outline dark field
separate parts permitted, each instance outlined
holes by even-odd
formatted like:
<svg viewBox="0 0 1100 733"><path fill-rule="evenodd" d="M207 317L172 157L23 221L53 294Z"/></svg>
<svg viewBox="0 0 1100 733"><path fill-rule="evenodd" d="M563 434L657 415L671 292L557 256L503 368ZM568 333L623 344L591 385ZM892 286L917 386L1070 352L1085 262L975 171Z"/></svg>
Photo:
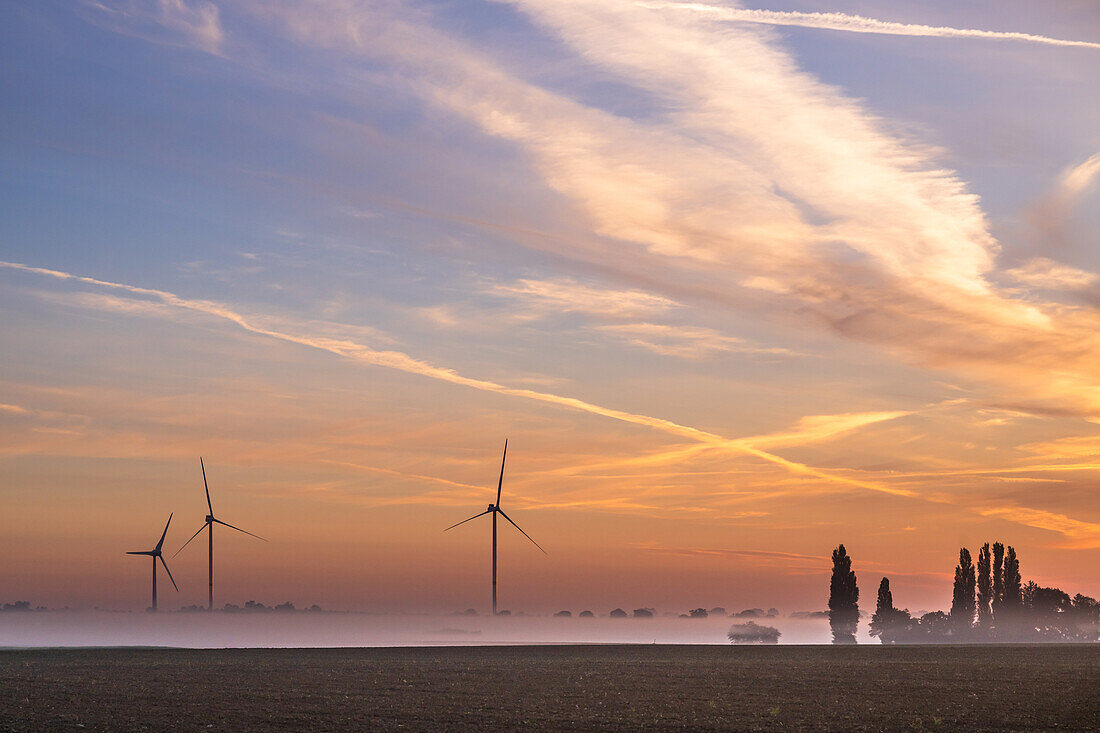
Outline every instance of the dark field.
<svg viewBox="0 0 1100 733"><path fill-rule="evenodd" d="M1100 724L1100 645L1084 646L952 647L884 647L560 646L279 650L207 650L117 649L0 651L0 730L259 730L275 728L327 730L540 728L545 729L953 729L1096 729Z"/></svg>

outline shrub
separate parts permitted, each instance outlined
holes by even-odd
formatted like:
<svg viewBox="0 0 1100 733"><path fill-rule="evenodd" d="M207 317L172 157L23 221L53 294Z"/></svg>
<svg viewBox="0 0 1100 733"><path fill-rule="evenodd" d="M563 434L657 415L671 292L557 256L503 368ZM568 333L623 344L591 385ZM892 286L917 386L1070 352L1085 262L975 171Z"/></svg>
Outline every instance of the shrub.
<svg viewBox="0 0 1100 733"><path fill-rule="evenodd" d="M732 625L726 635L732 644L740 644L758 643L763 644L777 644L781 633L777 628L759 625L751 621L745 623Z"/></svg>

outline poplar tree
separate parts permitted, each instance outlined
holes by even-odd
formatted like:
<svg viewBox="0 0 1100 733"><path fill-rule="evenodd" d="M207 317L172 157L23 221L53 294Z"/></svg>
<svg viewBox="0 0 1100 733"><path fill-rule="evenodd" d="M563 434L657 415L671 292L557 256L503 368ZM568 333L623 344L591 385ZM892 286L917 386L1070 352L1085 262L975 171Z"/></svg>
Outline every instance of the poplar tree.
<svg viewBox="0 0 1100 733"><path fill-rule="evenodd" d="M993 615L994 624L997 624L997 617L1003 606L1004 594L1004 576L1003 571L1004 551L1005 549L1003 544L999 542L995 542L992 547L993 553L993 594L991 606Z"/></svg>
<svg viewBox="0 0 1100 733"><path fill-rule="evenodd" d="M966 636L972 628L975 610L975 571L969 550L961 547L959 563L955 572L952 605L950 614L953 627L957 636Z"/></svg>
<svg viewBox="0 0 1100 733"><path fill-rule="evenodd" d="M829 617L834 644L856 644L855 634L857 629L859 616L858 605L859 592L855 573L851 569L851 559L842 543L832 554L833 566L830 584Z"/></svg>
<svg viewBox="0 0 1100 733"><path fill-rule="evenodd" d="M1021 578L1018 559L1014 547L1008 546L1004 564L1004 606L1014 612L1021 606Z"/></svg>
<svg viewBox="0 0 1100 733"><path fill-rule="evenodd" d="M888 577L883 577L878 590L876 610L870 622L870 635L881 639L882 643L889 643L893 641L891 632L897 612L893 605L892 594Z"/></svg>
<svg viewBox="0 0 1100 733"><path fill-rule="evenodd" d="M1003 620L998 622L998 628L1002 634L1003 638L1017 638L1020 631L1019 619L1022 602L1021 576L1019 569L1019 562L1014 547L1008 546L1004 564L1004 594L1001 613Z"/></svg>
<svg viewBox="0 0 1100 733"><path fill-rule="evenodd" d="M977 604L978 626L983 632L987 632L992 624L992 609L993 587L991 575L991 559L990 546L988 542L980 548L977 568L978 572L977 587Z"/></svg>

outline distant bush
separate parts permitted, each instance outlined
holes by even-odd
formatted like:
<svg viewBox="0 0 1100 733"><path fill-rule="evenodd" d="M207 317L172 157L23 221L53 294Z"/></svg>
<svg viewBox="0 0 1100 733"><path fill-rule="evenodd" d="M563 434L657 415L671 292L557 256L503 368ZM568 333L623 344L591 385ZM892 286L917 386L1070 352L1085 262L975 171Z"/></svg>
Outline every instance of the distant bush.
<svg viewBox="0 0 1100 733"><path fill-rule="evenodd" d="M724 616L727 612L724 607L716 607L709 610L709 614L712 615Z"/></svg>
<svg viewBox="0 0 1100 733"><path fill-rule="evenodd" d="M15 601L17 602L3 604L2 610L6 612L23 612L31 610L31 604L27 601Z"/></svg>
<svg viewBox="0 0 1100 733"><path fill-rule="evenodd" d="M609 616L612 618L627 618L628 614L624 610L620 608L616 608L610 612Z"/></svg>
<svg viewBox="0 0 1100 733"><path fill-rule="evenodd" d="M806 619L829 619L829 611L797 611L790 613L789 618Z"/></svg>
<svg viewBox="0 0 1100 733"><path fill-rule="evenodd" d="M638 609L634 609L633 614L633 618L650 618L654 617L655 613L655 609L649 608L640 608Z"/></svg>
<svg viewBox="0 0 1100 733"><path fill-rule="evenodd" d="M572 613L567 610L561 610L553 615L556 617L571 617Z"/></svg>
<svg viewBox="0 0 1100 733"><path fill-rule="evenodd" d="M592 611L588 610L587 610L580 612L579 617L587 618L591 618L595 615Z"/></svg>
<svg viewBox="0 0 1100 733"><path fill-rule="evenodd" d="M463 611L456 611L451 615L458 616L477 616L478 612L473 608L469 608Z"/></svg>
<svg viewBox="0 0 1100 733"><path fill-rule="evenodd" d="M765 617L765 613L763 609L757 608L746 609L734 614L734 617L741 618L761 618Z"/></svg>
<svg viewBox="0 0 1100 733"><path fill-rule="evenodd" d="M777 644L781 633L777 628L760 625L750 621L743 624L735 624L731 626L727 636L732 644L748 644L752 643L769 644Z"/></svg>
<svg viewBox="0 0 1100 733"><path fill-rule="evenodd" d="M689 611L689 618L704 619L708 617L708 613L706 609L702 608L697 608Z"/></svg>

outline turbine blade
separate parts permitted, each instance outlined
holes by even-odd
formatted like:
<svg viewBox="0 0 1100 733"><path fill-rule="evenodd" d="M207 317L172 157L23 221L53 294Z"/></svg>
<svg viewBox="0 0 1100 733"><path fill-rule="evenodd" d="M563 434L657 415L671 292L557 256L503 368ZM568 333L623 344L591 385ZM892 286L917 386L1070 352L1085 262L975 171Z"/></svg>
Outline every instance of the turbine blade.
<svg viewBox="0 0 1100 733"><path fill-rule="evenodd" d="M172 583L176 591L178 592L178 588L166 563L163 559L163 556L158 554L157 556L160 560Z"/></svg>
<svg viewBox="0 0 1100 733"><path fill-rule="evenodd" d="M205 474L205 470L203 462L200 456L200 467L202 468L202 472L208 505L209 514L212 516L213 514L212 508L207 481Z"/></svg>
<svg viewBox="0 0 1100 733"><path fill-rule="evenodd" d="M212 521L235 530L251 536L266 542L267 540L260 536L244 530L220 520L214 518Z"/></svg>
<svg viewBox="0 0 1100 733"><path fill-rule="evenodd" d="M536 542L506 514L498 508L498 510L502 516L518 530L542 552L548 555L548 553Z"/></svg>
<svg viewBox="0 0 1100 733"><path fill-rule="evenodd" d="M174 553L173 557L177 556L187 545L205 529L210 525L204 522L204 525L182 546Z"/></svg>
<svg viewBox="0 0 1100 733"><path fill-rule="evenodd" d="M155 553L152 551L128 551L124 554L139 555L152 555Z"/></svg>
<svg viewBox="0 0 1100 733"><path fill-rule="evenodd" d="M173 514L174 513L170 513L169 519L162 534L162 536L156 546L155 550L160 551L164 541L168 527L170 524Z"/></svg>
<svg viewBox="0 0 1100 733"><path fill-rule="evenodd" d="M450 526L442 531L448 531L460 525L470 521L486 514L490 513L490 510L487 510L480 513L460 522Z"/></svg>
<svg viewBox="0 0 1100 733"><path fill-rule="evenodd" d="M499 508L501 498L502 484L504 472L506 457L508 440L506 439L502 460L500 475L498 482L498 491L496 504Z"/></svg>

